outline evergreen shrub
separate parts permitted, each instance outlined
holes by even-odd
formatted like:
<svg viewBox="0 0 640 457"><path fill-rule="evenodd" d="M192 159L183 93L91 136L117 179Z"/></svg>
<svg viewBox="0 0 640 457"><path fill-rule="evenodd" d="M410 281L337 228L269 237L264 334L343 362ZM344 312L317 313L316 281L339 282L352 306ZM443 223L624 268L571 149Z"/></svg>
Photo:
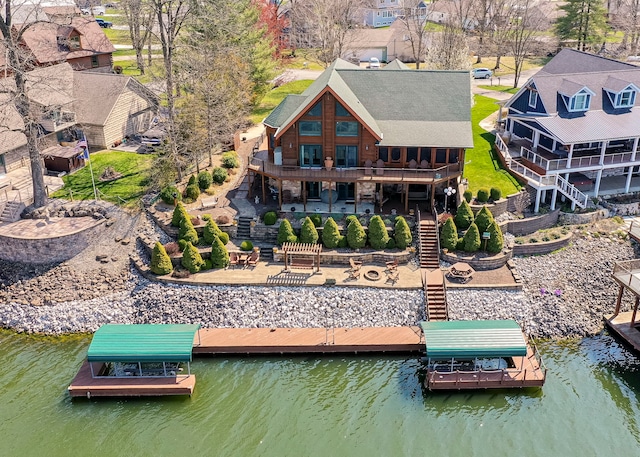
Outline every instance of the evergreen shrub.
<svg viewBox="0 0 640 457"><path fill-rule="evenodd" d="M198 185L201 190L205 190L209 188L212 184L212 178L211 173L205 170L202 170L198 175Z"/></svg>
<svg viewBox="0 0 640 457"><path fill-rule="evenodd" d="M187 186L196 184L196 177L195 175L191 175L188 181Z"/></svg>
<svg viewBox="0 0 640 457"><path fill-rule="evenodd" d="M184 197L193 201L197 200L200 195L200 189L197 184L190 184L185 188Z"/></svg>
<svg viewBox="0 0 640 457"><path fill-rule="evenodd" d="M229 254L222 240L218 236L214 236L213 242L212 243L211 258L212 268L225 268L229 263Z"/></svg>
<svg viewBox="0 0 640 457"><path fill-rule="evenodd" d="M397 248L401 249L405 249L411 245L412 240L412 236L411 231L404 217L398 216L395 221L394 233L394 237Z"/></svg>
<svg viewBox="0 0 640 457"><path fill-rule="evenodd" d="M204 261L201 256L197 248L193 246L194 245L187 241L187 245L183 253L182 262L182 266L187 269L191 273L196 273L201 270L204 265Z"/></svg>
<svg viewBox="0 0 640 457"><path fill-rule="evenodd" d="M243 251L250 251L253 249L253 245L251 241L246 240L241 243L240 248Z"/></svg>
<svg viewBox="0 0 640 457"><path fill-rule="evenodd" d="M495 201L500 200L502 195L501 190L502 189L496 188L491 188L490 191L490 196L491 200L495 202Z"/></svg>
<svg viewBox="0 0 640 457"><path fill-rule="evenodd" d="M159 242L160 241L156 242L152 253L150 266L150 270L155 274L159 275L163 275L170 274L173 270L173 266L170 258L163 245Z"/></svg>
<svg viewBox="0 0 640 457"><path fill-rule="evenodd" d="M338 225L332 217L328 217L324 225L324 228L322 232L322 241L325 247L329 249L334 249L338 247L341 237L340 231Z"/></svg>
<svg viewBox="0 0 640 457"><path fill-rule="evenodd" d="M468 228L474 220L474 215L472 210L470 206L464 198L457 210L455 217L455 224L458 229L463 230L467 230Z"/></svg>
<svg viewBox="0 0 640 457"><path fill-rule="evenodd" d="M350 248L354 249L358 249L362 248L366 245L367 237L366 233L360 222L356 217L349 224L347 231L347 242Z"/></svg>
<svg viewBox="0 0 640 457"><path fill-rule="evenodd" d="M177 242L177 243L179 247L180 252L184 252L184 251L186 248L188 242L187 241L183 239L179 239Z"/></svg>
<svg viewBox="0 0 640 457"><path fill-rule="evenodd" d="M190 219L182 219L178 235L178 239L184 240L190 242L195 245L198 243L198 236L196 231Z"/></svg>
<svg viewBox="0 0 640 457"><path fill-rule="evenodd" d="M277 213L273 211L266 212L263 218L264 224L268 226L275 225L275 224L277 220Z"/></svg>
<svg viewBox="0 0 640 457"><path fill-rule="evenodd" d="M463 194L464 200L470 203L473 198L473 194L472 191L467 189L468 190L465 190Z"/></svg>
<svg viewBox="0 0 640 457"><path fill-rule="evenodd" d="M463 250L466 252L477 252L480 248L481 242L480 237L480 233L475 223L472 223L463 238Z"/></svg>
<svg viewBox="0 0 640 457"><path fill-rule="evenodd" d="M480 233L486 232L489 226L494 220L493 216L487 207L483 206L481 210L477 214L474 221Z"/></svg>
<svg viewBox="0 0 640 457"><path fill-rule="evenodd" d="M346 217L345 222L346 226L348 227L349 224L355 220L358 220L358 217L355 215L350 215Z"/></svg>
<svg viewBox="0 0 640 457"><path fill-rule="evenodd" d="M338 248L347 248L348 246L347 236L341 236L338 243Z"/></svg>
<svg viewBox="0 0 640 457"><path fill-rule="evenodd" d="M477 193L477 197L476 197L479 202L484 203L488 201L489 197L489 192L487 189L483 188L481 189L479 189Z"/></svg>
<svg viewBox="0 0 640 457"><path fill-rule="evenodd" d="M175 227L180 227L180 224L183 219L190 219L188 214L186 208L182 202L178 201L178 202L174 209L172 216L171 225Z"/></svg>
<svg viewBox="0 0 640 457"><path fill-rule="evenodd" d="M234 151L229 151L222 154L222 158L221 161L224 168L230 169L234 168L238 168L240 164L239 161L238 154Z"/></svg>
<svg viewBox="0 0 640 457"><path fill-rule="evenodd" d="M215 236L219 236L222 232L217 225L212 219L209 219L206 224L203 230L203 239L207 245L211 245Z"/></svg>
<svg viewBox="0 0 640 457"><path fill-rule="evenodd" d="M490 234L490 239L487 241L486 250L491 253L497 253L501 252L504 246L504 238L501 230L497 223L496 224L495 219L490 225L487 230Z"/></svg>
<svg viewBox="0 0 640 457"><path fill-rule="evenodd" d="M455 251L458 246L458 234L456 225L453 218L448 218L442 227L441 231L441 235L440 239L441 247L447 249L451 251Z"/></svg>
<svg viewBox="0 0 640 457"><path fill-rule="evenodd" d="M300 243L306 243L315 244L318 242L319 236L318 232L314 223L310 217L306 217L302 225L300 233Z"/></svg>
<svg viewBox="0 0 640 457"><path fill-rule="evenodd" d="M163 188L160 194L160 197L164 203L172 205L174 204L174 195L175 193L177 201L180 201L182 197L180 193L177 188L178 187L172 186L168 186Z"/></svg>
<svg viewBox="0 0 640 457"><path fill-rule="evenodd" d="M230 241L230 237L228 233L221 231L220 231L218 235L218 237L223 244L224 245L226 246L229 242Z"/></svg>
<svg viewBox="0 0 640 457"><path fill-rule="evenodd" d="M281 245L286 242L291 243L297 243L297 237L293 228L289 220L287 219L283 219L279 227L277 238L277 244Z"/></svg>
<svg viewBox="0 0 640 457"><path fill-rule="evenodd" d="M387 249L395 249L396 247L396 243L394 238L389 238L389 239L386 246Z"/></svg>
<svg viewBox="0 0 640 457"><path fill-rule="evenodd" d="M212 181L218 184L222 184L226 181L228 177L228 173L226 169L221 167L217 167L213 170L212 175Z"/></svg>
<svg viewBox="0 0 640 457"><path fill-rule="evenodd" d="M318 214L314 213L309 216L311 220L316 228L322 226L322 218L320 214Z"/></svg>
<svg viewBox="0 0 640 457"><path fill-rule="evenodd" d="M375 249L385 249L390 238L387 231L384 223L382 219L378 214L370 218L369 225L369 231L368 236L371 247Z"/></svg>

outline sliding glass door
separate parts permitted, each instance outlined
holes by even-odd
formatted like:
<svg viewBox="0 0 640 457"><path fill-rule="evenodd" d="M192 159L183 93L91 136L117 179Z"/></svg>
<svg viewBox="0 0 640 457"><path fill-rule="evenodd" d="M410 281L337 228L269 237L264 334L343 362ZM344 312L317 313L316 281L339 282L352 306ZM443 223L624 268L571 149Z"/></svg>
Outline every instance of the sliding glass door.
<svg viewBox="0 0 640 457"><path fill-rule="evenodd" d="M357 146L338 145L336 148L336 157L335 166L345 168L352 167L356 167L358 162L358 153Z"/></svg>
<svg viewBox="0 0 640 457"><path fill-rule="evenodd" d="M301 144L300 147L300 165L303 167L318 167L322 166L324 159L322 153L322 145L313 145Z"/></svg>

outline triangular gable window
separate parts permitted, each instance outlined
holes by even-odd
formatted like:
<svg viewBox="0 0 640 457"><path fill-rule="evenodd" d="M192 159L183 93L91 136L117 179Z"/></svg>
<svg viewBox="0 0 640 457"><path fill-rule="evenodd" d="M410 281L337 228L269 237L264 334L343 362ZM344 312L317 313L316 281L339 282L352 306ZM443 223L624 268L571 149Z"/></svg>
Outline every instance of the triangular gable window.
<svg viewBox="0 0 640 457"><path fill-rule="evenodd" d="M340 102L336 101L336 116L341 117L349 117L352 115L351 114Z"/></svg>
<svg viewBox="0 0 640 457"><path fill-rule="evenodd" d="M322 105L320 101L319 100L307 113L308 116L316 117L320 117L322 114Z"/></svg>

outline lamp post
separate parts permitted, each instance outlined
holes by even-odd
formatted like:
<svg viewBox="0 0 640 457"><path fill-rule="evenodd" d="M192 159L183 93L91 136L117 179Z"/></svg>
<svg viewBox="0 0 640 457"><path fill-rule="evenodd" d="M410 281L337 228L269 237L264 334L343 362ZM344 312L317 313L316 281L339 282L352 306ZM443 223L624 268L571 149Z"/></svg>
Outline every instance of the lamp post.
<svg viewBox="0 0 640 457"><path fill-rule="evenodd" d="M456 189L455 189L450 186L444 189L445 198L444 211L447 212L448 208L447 203L448 205L448 198L449 196L453 196L456 192Z"/></svg>

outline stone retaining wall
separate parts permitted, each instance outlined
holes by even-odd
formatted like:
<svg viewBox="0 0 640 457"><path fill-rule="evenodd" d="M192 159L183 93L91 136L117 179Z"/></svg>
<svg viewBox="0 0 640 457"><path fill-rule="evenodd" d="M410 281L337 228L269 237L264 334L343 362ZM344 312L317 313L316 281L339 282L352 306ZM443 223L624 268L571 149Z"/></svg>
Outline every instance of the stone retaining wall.
<svg viewBox="0 0 640 457"><path fill-rule="evenodd" d="M543 241L535 243L518 244L514 244L513 248L513 255L533 255L546 254L562 248L568 245L573 237L573 233L568 233L568 234L556 240L547 241Z"/></svg>
<svg viewBox="0 0 640 457"><path fill-rule="evenodd" d="M563 225L572 225L589 224L605 218L609 217L609 211L606 209L600 209L594 212L586 213L561 213L558 222Z"/></svg>
<svg viewBox="0 0 640 457"><path fill-rule="evenodd" d="M70 259L78 254L88 246L98 237L104 223L106 219L96 220L95 224L84 230L60 236L42 239L23 238L0 236L0 258L7 261L16 262L27 262L31 264L38 264L59 263Z"/></svg>
<svg viewBox="0 0 640 457"><path fill-rule="evenodd" d="M170 216L167 224L167 219L161 216L162 213L158 212L152 207L147 207L147 213L152 220L168 235L177 238L178 234L178 227L173 227L170 223ZM237 238L237 224L217 224L221 231L228 233L230 238L233 239ZM202 236L206 221L202 221L205 223L194 227L199 236Z"/></svg>
<svg viewBox="0 0 640 457"><path fill-rule="evenodd" d="M558 208L555 210L546 214L530 218L506 221L499 224L499 226L503 233L508 232L516 236L520 236L530 234L542 229L550 228L556 225L558 221L560 212Z"/></svg>
<svg viewBox="0 0 640 457"><path fill-rule="evenodd" d="M506 212L507 212L508 203L508 199L501 199L493 203L477 204L469 204L475 216L485 205L494 217L494 218Z"/></svg>
<svg viewBox="0 0 640 457"><path fill-rule="evenodd" d="M513 254L512 250L507 250L491 257L476 258L473 256L468 256L458 255L455 253L446 252L441 252L440 259L452 264L459 262L464 262L470 265L474 270L481 271L492 270L500 268L506 264L511 258Z"/></svg>

